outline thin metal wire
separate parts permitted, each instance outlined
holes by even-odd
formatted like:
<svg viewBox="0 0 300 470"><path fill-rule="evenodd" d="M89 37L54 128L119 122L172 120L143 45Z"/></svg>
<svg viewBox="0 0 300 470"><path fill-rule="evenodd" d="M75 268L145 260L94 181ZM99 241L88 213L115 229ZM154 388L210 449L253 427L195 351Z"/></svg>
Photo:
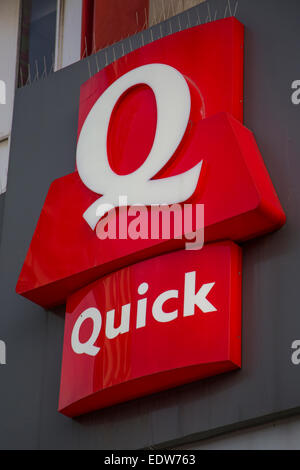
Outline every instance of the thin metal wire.
<svg viewBox="0 0 300 470"><path fill-rule="evenodd" d="M23 75L22 66L20 66L20 75L21 87L23 87L24 86L23 81Z"/></svg>
<svg viewBox="0 0 300 470"><path fill-rule="evenodd" d="M129 35L125 38L106 46L102 49L105 59L105 67L110 63L108 57L108 47L112 47L113 60L117 61L117 56L121 57L125 56L128 51L132 52L137 47L143 46L149 42L153 42L159 38L187 28L191 28L193 24L202 24L200 13L200 5L196 6L191 13L189 10L184 13L184 19L179 12L182 11L182 5L179 0L172 0L167 3L163 0L159 2L153 2L153 10L152 15L154 18L154 24L159 24L159 28L154 37L153 27L149 27L149 16L146 8L144 9L143 28L139 29L140 23L140 16L138 11L135 12L136 22L138 29L135 34L140 33L140 40L139 45L134 46L132 40L133 35ZM28 74L26 83L24 83L23 69L20 67L19 73L21 86L25 86L33 81L46 77L55 69L55 61L53 56L52 64L49 71L45 57L44 55L42 68L40 72L38 61L35 61L34 72L34 78L32 78L30 63L28 66ZM231 0L227 0L225 5L224 18L228 16L235 16L238 10L239 0L235 0L234 7ZM101 68L97 54L96 36L94 31L93 36L92 54L95 55L95 65L98 74ZM218 15L217 9L212 16L211 5L207 1L207 9L208 15L205 22L216 20ZM82 58L88 57L88 46L86 35L84 39L85 48L82 54ZM163 28L162 22L168 21L169 28ZM175 31L172 18L177 16L178 27L175 21ZM91 64L88 60L88 67L90 76L92 76ZM116 49L115 44L120 44L120 55ZM128 39L128 46L126 51L124 41ZM148 25L149 33L143 34Z"/></svg>
<svg viewBox="0 0 300 470"><path fill-rule="evenodd" d="M189 17L189 12L187 12L188 24L187 22L189 28L190 26L191 28L190 15Z"/></svg>
<svg viewBox="0 0 300 470"><path fill-rule="evenodd" d="M166 19L166 13L164 1L162 0L162 18L164 22Z"/></svg>
<svg viewBox="0 0 300 470"><path fill-rule="evenodd" d="M50 72L48 73L54 72L55 68L55 57L53 52L52 55L52 64L50 70Z"/></svg>
<svg viewBox="0 0 300 470"><path fill-rule="evenodd" d="M39 73L38 66L38 62L39 61L35 60L35 68L36 70L35 81L38 81L39 79Z"/></svg>
<svg viewBox="0 0 300 470"><path fill-rule="evenodd" d="M179 31L181 31L182 30L181 25L180 19L180 15L178 15L177 19L178 17Z"/></svg>
<svg viewBox="0 0 300 470"><path fill-rule="evenodd" d="M98 57L96 53L95 55L95 59L97 72L98 73L100 69L98 61Z"/></svg>
<svg viewBox="0 0 300 470"><path fill-rule="evenodd" d="M234 11L233 16L236 16L237 10L238 9L239 1L237 0L236 2Z"/></svg>
<svg viewBox="0 0 300 470"><path fill-rule="evenodd" d="M163 36L162 25L161 23L159 27L161 35L160 37L162 38Z"/></svg>
<svg viewBox="0 0 300 470"><path fill-rule="evenodd" d="M208 15L209 21L212 21L211 13L210 8L209 2L208 4L207 2Z"/></svg>
<svg viewBox="0 0 300 470"><path fill-rule="evenodd" d="M92 54L95 54L97 52L96 47L96 39L95 30L93 33L93 47Z"/></svg>
<svg viewBox="0 0 300 470"><path fill-rule="evenodd" d="M87 57L88 55L87 40L86 35L85 38L85 48L83 58Z"/></svg>
<svg viewBox="0 0 300 470"><path fill-rule="evenodd" d="M45 55L43 59L44 65L44 72L43 74L46 79L47 75L47 67L46 58Z"/></svg>
<svg viewBox="0 0 300 470"><path fill-rule="evenodd" d="M29 84L31 84L31 70L29 62L28 65L28 73L26 85Z"/></svg>

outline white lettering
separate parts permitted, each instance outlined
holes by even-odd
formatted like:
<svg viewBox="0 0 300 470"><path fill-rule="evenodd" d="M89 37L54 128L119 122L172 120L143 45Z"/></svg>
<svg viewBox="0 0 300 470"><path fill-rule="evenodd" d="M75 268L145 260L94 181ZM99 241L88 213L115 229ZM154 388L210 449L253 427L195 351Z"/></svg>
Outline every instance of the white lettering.
<svg viewBox="0 0 300 470"><path fill-rule="evenodd" d="M6 363L6 346L5 342L1 340L0 343L0 365L5 365Z"/></svg>
<svg viewBox="0 0 300 470"><path fill-rule="evenodd" d="M185 280L184 291L181 300L178 300L178 308L170 312L164 310L164 306L166 302L172 299L179 299L179 290L174 289L164 291L157 296L149 310L156 321L160 323L168 323L178 318L180 307L184 317L195 315L195 305L205 314L218 310L208 301L207 297L214 286L215 282L203 284L196 293L196 271L185 274ZM82 313L77 319L74 325L71 338L72 349L77 354L86 354L90 356L96 356L101 348L95 345L100 333L102 324L102 317L100 311L96 308L89 308ZM130 318L133 304L129 303L121 306L121 317L119 326L115 326L116 309L109 310L106 314L106 320L105 335L107 339L111 340L115 339L118 335L128 333L130 329ZM146 296L149 289L149 285L146 281L138 285L137 294L145 297L137 299L136 306L136 329L145 328L147 321L147 316L148 300ZM93 330L89 339L82 343L79 338L80 330L86 319L91 319L93 322ZM295 347L299 347L298 355L300 360L300 341Z"/></svg>
<svg viewBox="0 0 300 470"><path fill-rule="evenodd" d="M6 103L6 85L4 81L2 80L0 80L0 104L1 104L5 105Z"/></svg>
<svg viewBox="0 0 300 470"><path fill-rule="evenodd" d="M123 334L129 331L130 319L130 312L131 304L127 304L127 305L122 306L121 315L121 322L119 327L117 328L114 327L115 319L115 309L111 310L112 311L107 312L106 325L106 336L108 339L112 339L116 337L120 334Z"/></svg>
<svg viewBox="0 0 300 470"><path fill-rule="evenodd" d="M146 323L147 298L143 298L138 301L137 308L137 314L136 329L140 328L145 327ZM139 295L145 295L148 290L149 286L147 283L143 283L139 286L138 291Z"/></svg>
<svg viewBox="0 0 300 470"><path fill-rule="evenodd" d="M291 360L294 365L299 365L300 363L300 340L296 340L291 344L293 345L291 347L294 351L292 355Z"/></svg>
<svg viewBox="0 0 300 470"><path fill-rule="evenodd" d="M178 298L178 290L170 290L164 292L158 296L153 305L152 311L153 315L153 316L158 322L162 322L163 323L172 321L177 318L178 314L178 310L177 309L172 312L167 313L163 311L163 306L166 301L173 298Z"/></svg>
<svg viewBox="0 0 300 470"><path fill-rule="evenodd" d="M101 330L102 323L102 319L101 314L98 309L94 308L89 308L82 313L78 318L75 324L72 332L71 343L74 352L78 354L86 354L92 356L96 356L100 350L100 348L94 345L98 337ZM91 336L87 342L83 343L80 342L79 335L80 329L85 320L92 319L93 323L93 331Z"/></svg>
<svg viewBox="0 0 300 470"><path fill-rule="evenodd" d="M202 165L202 161L186 172L172 177L159 179L152 179L168 162L178 147L185 133L189 119L191 106L191 98L189 88L186 80L175 68L162 64L157 63L142 66L132 70L119 78L102 94L91 110L83 126L78 140L76 161L78 172L83 183L92 191L103 196L88 208L83 216L93 230L99 221L103 217L105 204L110 204L116 207L119 205L119 194L126 195L128 199L126 205L133 205L138 203L142 205L169 204L183 202L192 196L197 186ZM152 148L144 163L135 171L126 175L118 175L112 169L108 161L107 144L107 134L112 113L117 102L126 91L139 84L146 84L151 88L155 96L157 108L157 126Z"/></svg>
<svg viewBox="0 0 300 470"><path fill-rule="evenodd" d="M210 283L202 285L202 286L197 293L195 293L196 285L196 272L190 272L185 275L185 283L184 306L184 316L189 316L194 315L195 311L195 304L201 309L203 313L207 313L217 311L217 310L206 298L209 293L215 284L216 283Z"/></svg>
<svg viewBox="0 0 300 470"><path fill-rule="evenodd" d="M293 93L291 97L292 103L295 105L299 105L300 103L300 80L295 80L292 84L292 89L296 90Z"/></svg>

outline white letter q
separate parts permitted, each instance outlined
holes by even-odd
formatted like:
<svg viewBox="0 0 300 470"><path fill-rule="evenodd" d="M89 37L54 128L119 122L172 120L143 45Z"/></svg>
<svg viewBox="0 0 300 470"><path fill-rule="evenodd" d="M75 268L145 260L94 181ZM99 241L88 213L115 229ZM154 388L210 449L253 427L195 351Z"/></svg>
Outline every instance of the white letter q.
<svg viewBox="0 0 300 470"><path fill-rule="evenodd" d="M89 308L82 313L78 318L73 328L71 339L71 343L73 351L77 354L86 354L92 356L96 356L100 350L100 348L95 346L94 344L98 337L101 330L102 323L102 319L101 314L99 310L95 308ZM89 318L93 320L93 331L91 337L85 343L81 343L79 339L79 335L80 329L84 321Z"/></svg>
<svg viewBox="0 0 300 470"><path fill-rule="evenodd" d="M165 165L173 155L180 143L185 133L189 119L191 107L191 97L187 82L182 74L173 67L163 64L154 63L136 68L117 79L99 98L88 115L81 131L77 147L77 169L83 183L92 191L102 196L86 210L83 216L93 230L105 212L103 208L105 204L111 204L116 208L119 204L119 195L127 195L127 205L148 205L180 203L188 199L195 191L201 170L202 161L186 172L175 176L156 180L152 179ZM110 120L113 110L120 97L129 89L139 84L146 84L151 88L155 96L157 108L157 126L152 148L146 160L137 170L127 175L118 175L110 168L107 151L107 137Z"/></svg>

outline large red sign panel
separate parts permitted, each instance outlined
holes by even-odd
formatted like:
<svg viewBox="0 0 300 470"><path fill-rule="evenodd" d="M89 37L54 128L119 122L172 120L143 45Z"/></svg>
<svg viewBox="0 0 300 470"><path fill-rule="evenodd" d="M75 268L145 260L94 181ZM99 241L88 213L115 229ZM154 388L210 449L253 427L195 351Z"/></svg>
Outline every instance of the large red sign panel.
<svg viewBox="0 0 300 470"><path fill-rule="evenodd" d="M241 248L236 244L280 228L285 223L285 216L252 133L242 124L243 96L243 27L234 17L199 26L165 37L129 54L102 70L81 87L76 166L74 173L55 180L51 185L16 287L18 293L44 307L67 303L59 410L70 417L198 379L241 368ZM127 210L130 205L143 205L150 208L158 204L178 204L180 209L188 204L194 210L204 204L204 223L197 221L192 230L196 238L204 227L204 248L197 251L184 250L191 228L183 224L183 237L175 236L175 221L169 237L121 237L101 239L100 232L110 201L117 211L113 215L116 226L121 227L125 206L127 230L133 218ZM149 212L147 223L153 223ZM125 195L128 203L120 202Z"/></svg>
<svg viewBox="0 0 300 470"><path fill-rule="evenodd" d="M80 99L79 134L88 115L96 101L112 83L135 67L156 62L164 63L176 68L185 76L191 92L191 110L188 127L180 145L170 161L154 178L163 179L182 173L203 161L199 182L190 202L205 204L205 242L226 239L242 241L279 228L284 223L285 217L252 134L241 123L242 111L243 28L239 22L231 18L180 32L155 42L120 59L97 74L83 86ZM49 191L17 285L17 292L45 307L63 303L70 294L83 285L126 265L158 254L184 247L184 240L130 240L99 240L83 218L84 211L100 197L82 183L79 174L75 172L53 182ZM135 170L147 156L156 127L156 112L154 96L149 87L142 86L133 88L121 97L111 117L107 143L109 162L116 173L123 175Z"/></svg>

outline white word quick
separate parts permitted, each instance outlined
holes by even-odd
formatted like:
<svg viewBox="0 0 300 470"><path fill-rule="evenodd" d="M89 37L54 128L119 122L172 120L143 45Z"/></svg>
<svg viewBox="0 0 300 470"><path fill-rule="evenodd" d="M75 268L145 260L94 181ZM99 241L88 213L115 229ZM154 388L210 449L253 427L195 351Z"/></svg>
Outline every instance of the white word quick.
<svg viewBox="0 0 300 470"><path fill-rule="evenodd" d="M82 313L77 319L74 325L71 338L71 343L73 351L77 354L85 354L93 357L98 354L100 348L95 346L101 330L102 322L102 315L99 309L95 308L89 308ZM211 283L203 284L196 293L196 271L185 273L184 300L178 303L183 305L183 317L195 315L195 305L205 314L218 310L208 301L207 296L216 283ZM116 313L115 309L109 310L106 314L105 336L109 340L116 338L118 335L128 333L130 329L130 325L131 303L121 306L121 318L119 327L114 327ZM153 303L151 310L152 315L155 320L160 323L166 323L176 320L179 314L179 308L171 312L165 312L164 307L165 303L171 299L179 299L179 291L176 289L163 292L157 296ZM147 298L142 298L137 301L136 316L136 329L146 327ZM92 319L94 325L92 334L86 342L80 342L79 336L81 326L87 318ZM149 285L143 282L138 288L138 295L144 295L148 291Z"/></svg>

